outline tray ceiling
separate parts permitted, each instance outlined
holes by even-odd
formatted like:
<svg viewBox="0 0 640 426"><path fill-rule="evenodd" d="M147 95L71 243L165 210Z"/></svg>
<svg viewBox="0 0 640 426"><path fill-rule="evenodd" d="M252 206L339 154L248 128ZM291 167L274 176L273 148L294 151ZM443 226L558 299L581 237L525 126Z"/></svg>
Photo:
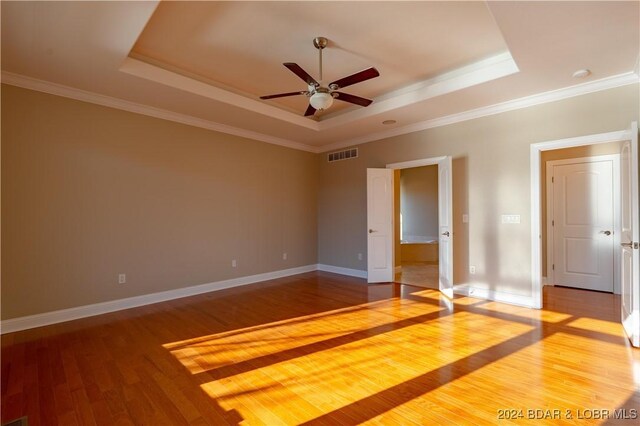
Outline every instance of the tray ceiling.
<svg viewBox="0 0 640 426"><path fill-rule="evenodd" d="M306 84L282 66L282 62L296 62L318 79L318 54L311 41L316 36L327 36L330 41L323 58L325 83L373 66L380 71L381 77L350 87L348 92L373 99L390 92L507 51L507 46L486 4L482 2L395 2L161 2L133 47L131 56L254 98L268 94L306 89ZM307 99L302 96L273 100L268 102L299 114L306 109ZM352 105L336 101L329 112L334 113Z"/></svg>
<svg viewBox="0 0 640 426"><path fill-rule="evenodd" d="M520 99L553 99L547 94L561 93L571 95L638 82L637 63L640 51L640 10L638 2L154 2L2 2L2 69L4 82L112 106L303 149L319 151L427 127L434 123L454 122L459 117L479 116L478 111L498 111L494 105L526 103ZM334 107L314 119L302 117L307 98L261 101L259 95L305 89L304 84L281 64L295 61L317 78L317 52L310 41L321 34L331 41L324 55L325 80L329 81L374 65L382 76L348 88L344 91L375 100L367 109L335 101ZM587 79L575 80L571 74L582 67L593 71ZM380 124L389 118L398 122L390 127Z"/></svg>

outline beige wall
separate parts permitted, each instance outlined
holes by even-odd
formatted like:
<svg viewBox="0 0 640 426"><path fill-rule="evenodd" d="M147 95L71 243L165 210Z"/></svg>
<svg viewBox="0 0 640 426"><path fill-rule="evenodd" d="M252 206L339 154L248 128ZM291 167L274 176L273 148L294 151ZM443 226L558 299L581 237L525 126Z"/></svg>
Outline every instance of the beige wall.
<svg viewBox="0 0 640 426"><path fill-rule="evenodd" d="M401 195L400 208L401 206L403 232L405 236L437 238L438 234L438 165L432 165L405 169L401 170L401 174L400 191Z"/></svg>
<svg viewBox="0 0 640 426"><path fill-rule="evenodd" d="M529 296L531 292L530 144L538 142L625 129L640 116L638 85L631 85L450 125L390 138L361 145L358 159L332 163L320 162L319 211L319 263L366 270L366 262L357 260L357 252L366 253L366 167L385 167L386 164L445 155L453 155L454 217L454 282L459 283L474 282L489 289ZM500 214L520 214L520 225L504 225L500 223ZM467 273L469 265L475 265L478 273L472 277ZM462 224L462 213L470 214L470 223Z"/></svg>
<svg viewBox="0 0 640 426"><path fill-rule="evenodd" d="M139 115L8 86L2 86L2 319L6 319L314 263L366 270L366 167L383 167L389 163L446 155L453 155L455 283L472 281L467 273L469 264L478 267L473 281L490 288L525 295L530 294L530 225L529 144L536 142L623 129L640 118L638 86L628 86L360 145L360 158L327 164L325 154L315 155ZM500 225L499 214L521 214L521 225ZM117 273L127 273L127 284L117 284ZM462 224L462 213L470 214L470 223ZM238 268L230 267L232 258L238 259ZM281 260L285 250L289 260Z"/></svg>
<svg viewBox="0 0 640 426"><path fill-rule="evenodd" d="M621 145L620 141L611 143L601 144L578 147L548 151L543 151L541 157L541 207L542 229L542 268L543 276L547 276L547 204L546 163L549 161L591 157L600 155L615 154L620 153Z"/></svg>
<svg viewBox="0 0 640 426"><path fill-rule="evenodd" d="M5 319L305 265L317 263L317 155L108 108L4 85L2 89L2 318ZM117 284L118 273L127 273L127 284ZM238 268L231 268L231 259L238 259ZM288 252L288 260L282 260L282 252Z"/></svg>

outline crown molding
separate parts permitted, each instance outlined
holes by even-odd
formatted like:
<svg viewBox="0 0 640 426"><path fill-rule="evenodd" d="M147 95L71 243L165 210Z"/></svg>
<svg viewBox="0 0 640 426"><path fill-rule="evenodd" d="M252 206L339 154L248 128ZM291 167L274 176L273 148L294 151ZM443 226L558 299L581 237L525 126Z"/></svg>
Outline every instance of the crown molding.
<svg viewBox="0 0 640 426"><path fill-rule="evenodd" d="M428 120L389 130L326 145L320 146L320 152L326 152L396 136L447 125L533 106L552 102L586 94L639 83L640 79L639 75L633 71L597 80L551 91L541 93L463 112Z"/></svg>
<svg viewBox="0 0 640 426"><path fill-rule="evenodd" d="M517 65L509 52L507 51L437 76L411 85L376 98L374 103L368 107L355 109L349 112L339 112L329 115L318 123L321 130L348 124L356 120L380 114L420 102L504 77L519 72Z"/></svg>
<svg viewBox="0 0 640 426"><path fill-rule="evenodd" d="M34 78L3 71L0 78L2 83L50 94L140 114L227 134L246 138L295 149L315 153L319 152L317 148L296 141L280 138L195 117L108 96Z"/></svg>
<svg viewBox="0 0 640 426"><path fill-rule="evenodd" d="M154 64L127 56L119 70L128 74L164 85L231 105L294 124L309 129L316 131L320 130L317 121L282 109L258 100L250 98L181 74Z"/></svg>
<svg viewBox="0 0 640 426"><path fill-rule="evenodd" d="M542 93L425 121L356 138L319 146L313 146L292 140L284 139L195 117L103 95L4 71L3 70L0 81L6 84L123 110L228 134L313 153L322 153L387 138L493 115L590 93L638 83L640 79L638 73L630 72L590 82Z"/></svg>
<svg viewBox="0 0 640 426"><path fill-rule="evenodd" d="M375 99L374 104L367 108L358 108L328 115L317 121L255 99L249 94L239 94L183 73L173 67L139 55L127 57L119 70L131 75L241 108L277 119L318 132L353 122L365 118L480 84L519 72L518 68L511 54L507 51L437 76L388 93Z"/></svg>

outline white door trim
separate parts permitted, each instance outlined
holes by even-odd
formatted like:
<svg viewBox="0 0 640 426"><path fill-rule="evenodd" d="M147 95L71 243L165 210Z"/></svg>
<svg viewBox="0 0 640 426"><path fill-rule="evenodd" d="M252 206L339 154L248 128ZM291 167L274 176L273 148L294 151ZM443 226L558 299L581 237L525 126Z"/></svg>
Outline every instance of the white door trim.
<svg viewBox="0 0 640 426"><path fill-rule="evenodd" d="M546 164L546 184L547 206L546 216L547 220L547 280L552 283L555 282L555 273L552 267L554 260L553 227L549 225L554 209L554 185L552 184L553 170L553 166L574 164L591 163L605 161L612 161L613 183L613 243L615 248L614 253L613 290L615 294L620 294L620 250L617 250L620 244L620 237L621 227L620 220L621 198L620 175L620 154L606 154L597 156L548 161Z"/></svg>
<svg viewBox="0 0 640 426"><path fill-rule="evenodd" d="M532 307L542 309L542 274L541 219L541 186L540 182L541 168L541 152L550 150L603 143L630 140L631 134L629 130L618 131L563 139L530 144L530 172L531 206L531 266L532 288Z"/></svg>
<svg viewBox="0 0 640 426"><path fill-rule="evenodd" d="M634 121L630 126L631 137L624 142L620 151L621 159L629 169L625 171L625 175L621 177L621 181L626 184L622 195L623 202L628 200L628 205L623 214L621 238L625 243L620 245L621 257L621 319L625 332L634 347L640 347L640 251L638 247L640 236L640 229L638 179L639 174L638 165L638 123Z"/></svg>
<svg viewBox="0 0 640 426"><path fill-rule="evenodd" d="M448 156L438 156L429 158L419 159L402 162L387 164L386 168L395 170L412 168L435 165L438 166L438 177L439 181L438 190L438 215L440 216L443 209L443 204L448 198L443 196L440 183L440 173L443 162L448 162L449 174L449 194L451 206L447 208L449 215L449 232L445 238L453 238L452 203L453 192L452 183L452 157ZM442 292L449 297L453 297L453 249L447 250L448 257L445 262L439 261L439 287ZM449 278L446 283L446 290L443 281L443 275ZM441 249L439 248L441 260L443 258ZM448 273L443 269L446 265ZM439 224L439 230L438 235L441 231L440 228L441 224ZM452 247L452 239L449 243Z"/></svg>
<svg viewBox="0 0 640 426"><path fill-rule="evenodd" d="M446 156L437 156L439 157L434 157L422 159L413 160L402 162L387 164L385 168L392 169L403 169L419 167L433 165L437 165L438 163L446 158Z"/></svg>

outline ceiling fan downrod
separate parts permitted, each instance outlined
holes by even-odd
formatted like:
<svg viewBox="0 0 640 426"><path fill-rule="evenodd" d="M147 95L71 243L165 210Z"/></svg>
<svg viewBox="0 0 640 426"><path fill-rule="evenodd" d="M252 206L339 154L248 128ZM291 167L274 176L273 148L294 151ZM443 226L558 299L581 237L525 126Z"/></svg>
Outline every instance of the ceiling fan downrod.
<svg viewBox="0 0 640 426"><path fill-rule="evenodd" d="M322 84L323 78L322 53L323 49L327 46L328 42L327 38L323 37L317 37L313 39L313 43L315 47L319 50L319 86L323 85Z"/></svg>

